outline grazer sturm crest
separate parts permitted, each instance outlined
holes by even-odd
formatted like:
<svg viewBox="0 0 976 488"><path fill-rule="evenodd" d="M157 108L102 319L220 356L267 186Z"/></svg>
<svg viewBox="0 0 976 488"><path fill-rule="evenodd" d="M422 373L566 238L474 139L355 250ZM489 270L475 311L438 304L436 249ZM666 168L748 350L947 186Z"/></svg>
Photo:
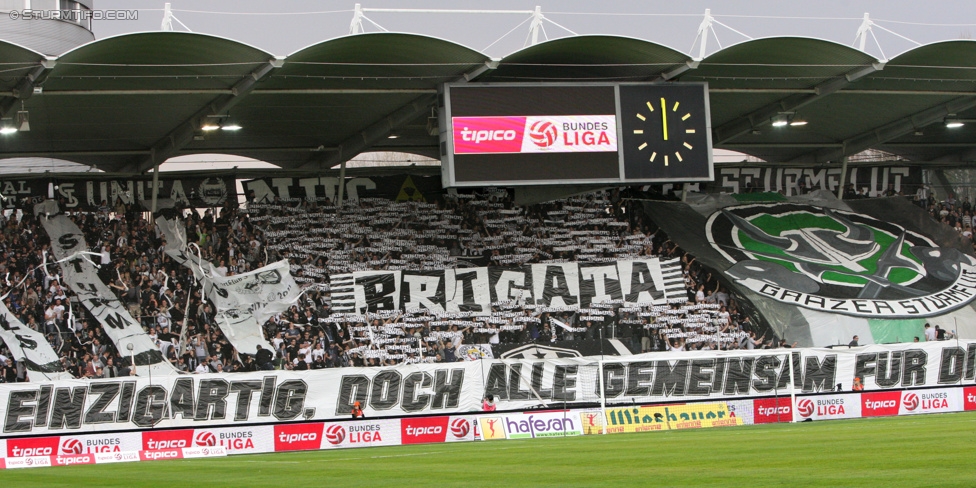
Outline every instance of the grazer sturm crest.
<svg viewBox="0 0 976 488"><path fill-rule="evenodd" d="M824 311L866 317L923 317L943 314L967 304L976 296L976 260L956 249L939 247L927 237L894 224L864 214L800 204L729 206L712 214L706 224L706 235L711 245L733 264L725 273L739 284L765 296L779 301Z"/></svg>

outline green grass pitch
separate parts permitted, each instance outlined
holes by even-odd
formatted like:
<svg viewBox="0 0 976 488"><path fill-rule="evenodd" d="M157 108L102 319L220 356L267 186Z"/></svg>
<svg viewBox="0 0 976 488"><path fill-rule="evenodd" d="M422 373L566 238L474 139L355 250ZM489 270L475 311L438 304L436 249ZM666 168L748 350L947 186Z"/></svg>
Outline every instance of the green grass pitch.
<svg viewBox="0 0 976 488"><path fill-rule="evenodd" d="M964 413L719 428L665 432L511 441L491 441L238 456L214 459L180 460L94 466L79 466L0 471L0 487L83 486L249 487L254 486L287 488L311 486L370 487L374 486L421 487L444 486L674 486L976 486L976 412Z"/></svg>

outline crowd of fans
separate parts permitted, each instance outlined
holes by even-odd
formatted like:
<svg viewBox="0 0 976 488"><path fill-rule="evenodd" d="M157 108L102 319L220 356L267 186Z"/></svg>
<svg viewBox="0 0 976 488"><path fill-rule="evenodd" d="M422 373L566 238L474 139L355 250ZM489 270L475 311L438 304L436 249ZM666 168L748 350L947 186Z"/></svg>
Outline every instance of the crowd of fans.
<svg viewBox="0 0 976 488"><path fill-rule="evenodd" d="M172 364L181 371L198 373L388 365L417 362L447 362L488 356L500 344L589 340L616 337L640 351L776 347L775 339L761 333L717 280L644 217L639 203L609 191L529 206L516 206L509 191L445 195L429 202L366 198L338 207L326 199L250 202L244 207L179 211L189 240L198 246L202 257L226 275L243 273L286 258L298 283L309 286L298 302L263 325L265 334L274 350L253 355L238 353L218 326L214 305L205 298L190 272L163 253L165 243L146 215L120 202L89 212L72 212L68 215L82 230L99 266L99 273ZM649 257L680 260L688 294L667 302L627 308L618 303L596 304L587 309L533 306L519 301L493 303L491 315L391 311L377 314L334 313L328 285L330 276L360 270L385 269L444 269L459 265L496 266L567 262L608 262ZM49 239L35 216L27 209L0 216L0 273L5 304L24 324L44 334L69 374L86 379L132 375L128 357L117 350L100 326L60 281L60 269L49 254ZM0 351L0 381L26 381L29 375L4 346Z"/></svg>
<svg viewBox="0 0 976 488"><path fill-rule="evenodd" d="M951 192L945 200L939 201L927 188L923 187L917 193L913 200L915 204L925 209L933 219L956 230L966 241L972 243L974 252L976 252L976 242L973 231L976 209L968 196L959 201Z"/></svg>

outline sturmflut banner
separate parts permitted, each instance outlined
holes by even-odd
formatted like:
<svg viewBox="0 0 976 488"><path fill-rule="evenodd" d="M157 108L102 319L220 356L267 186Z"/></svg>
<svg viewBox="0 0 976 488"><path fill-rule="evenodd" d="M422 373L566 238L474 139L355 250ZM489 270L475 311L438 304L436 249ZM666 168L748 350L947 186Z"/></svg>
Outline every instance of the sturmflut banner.
<svg viewBox="0 0 976 488"><path fill-rule="evenodd" d="M26 383L0 386L0 417L4 423L2 437L86 432L324 420L348 418L354 401L361 403L368 418L479 412L483 396L493 394L500 411L538 407L569 408L598 405L601 400L598 357L542 360L491 360L381 368L348 368L298 372L276 371L219 375L200 375ZM797 394L851 392L854 377L862 378L866 393L882 395L899 390L917 390L922 401L930 388L976 384L976 341L953 341L835 349L786 349L725 352L709 351L643 354L602 362L603 388L608 407L673 402L721 402L756 397L790 396L791 377ZM626 422L626 414L616 420Z"/></svg>
<svg viewBox="0 0 976 488"><path fill-rule="evenodd" d="M821 189L836 192L843 179L859 192L866 188L872 197L882 195L886 190L912 195L923 184L921 166L894 166L850 167L845 179L840 168L809 168L753 167L732 165L716 169L716 182L708 184L722 191L734 193L745 193L751 190L758 192L782 192L787 196L800 194L810 190Z"/></svg>

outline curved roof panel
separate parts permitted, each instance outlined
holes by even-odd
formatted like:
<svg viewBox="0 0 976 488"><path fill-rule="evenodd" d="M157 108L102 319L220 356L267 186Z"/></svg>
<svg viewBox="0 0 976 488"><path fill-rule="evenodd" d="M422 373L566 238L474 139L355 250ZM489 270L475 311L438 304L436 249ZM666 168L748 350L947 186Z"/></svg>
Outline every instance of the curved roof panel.
<svg viewBox="0 0 976 488"><path fill-rule="evenodd" d="M976 68L976 40L952 40L919 46L911 50L905 52L890 60L886 66L891 67L897 66L906 68L915 67L921 69L951 69L955 67L963 67ZM967 79L972 79L976 78L972 73L973 69L960 71L968 74Z"/></svg>
<svg viewBox="0 0 976 488"><path fill-rule="evenodd" d="M504 82L521 81L529 82L587 80L592 81L649 81L692 60L689 56L662 45L638 39L616 36L590 35L556 39L529 47L509 55L501 60L496 70L485 76L481 80Z"/></svg>
<svg viewBox="0 0 976 488"><path fill-rule="evenodd" d="M45 55L16 44L4 41L0 41L0 91L9 91L17 85L23 77L33 69L38 66L41 61L45 59Z"/></svg>
<svg viewBox="0 0 976 488"><path fill-rule="evenodd" d="M437 90L444 81L469 80L489 82L606 81L708 82L714 147L755 155L771 161L822 162L873 147L918 158L976 159L970 128L950 132L941 123L949 113L976 120L976 41L949 41L918 47L883 64L866 53L829 41L795 37L757 39L726 47L698 62L671 48L633 38L597 35L562 38L528 47L499 60L452 42L419 35L396 33L361 34L319 42L280 60L254 47L219 37L181 32L127 34L90 43L64 54L39 80L43 90L24 100L31 117L31 131L4 137L0 157L53 157L92 164L106 170L142 171L150 154L228 153L244 155L290 168L325 168L362 150L396 150L434 155L440 150L436 129ZM10 91L44 60L43 55L0 40L0 109L7 118L20 103ZM240 131L199 132L200 123L209 115L228 117L245 128ZM801 127L770 127L771 118L785 114L808 123Z"/></svg>
<svg viewBox="0 0 976 488"><path fill-rule="evenodd" d="M777 37L751 40L727 47L703 59L696 70L690 71L681 77L681 81L707 81L715 88L737 88L758 87L783 89L812 87L828 79L870 66L877 61L874 57L850 47L824 40L799 37Z"/></svg>
<svg viewBox="0 0 976 488"><path fill-rule="evenodd" d="M151 32L121 35L91 42L59 56L57 65L48 78L44 89L56 90L115 89L171 89L176 86L186 89L228 88L257 67L273 58L271 54L239 42L220 37L186 32Z"/></svg>
<svg viewBox="0 0 976 488"><path fill-rule="evenodd" d="M883 71L875 74L864 81L863 88L868 89L903 90L952 91L972 92L976 81L976 40L954 40L919 46L888 61Z"/></svg>
<svg viewBox="0 0 976 488"><path fill-rule="evenodd" d="M37 62L45 58L43 54L32 50L15 43L0 40L0 57L4 65L12 63L26 63Z"/></svg>
<svg viewBox="0 0 976 488"><path fill-rule="evenodd" d="M427 36L395 33L373 33L342 37L315 44L292 54L286 58L285 65L261 88L270 89L387 88L430 88L449 79L457 78L488 61L487 56L455 43Z"/></svg>

